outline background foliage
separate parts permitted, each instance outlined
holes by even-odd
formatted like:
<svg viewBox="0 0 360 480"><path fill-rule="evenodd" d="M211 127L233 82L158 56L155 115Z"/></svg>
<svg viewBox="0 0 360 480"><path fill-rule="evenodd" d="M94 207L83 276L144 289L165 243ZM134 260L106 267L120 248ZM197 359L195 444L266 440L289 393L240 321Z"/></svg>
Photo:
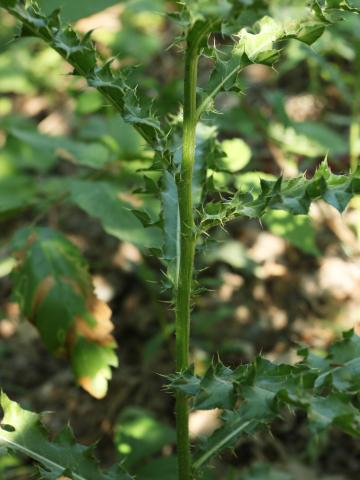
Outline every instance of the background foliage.
<svg viewBox="0 0 360 480"><path fill-rule="evenodd" d="M0 11L0 201L1 353L2 358L1 385L12 397L35 410L64 410L64 418L44 418L55 431L70 417L79 438L88 445L104 435L99 451L105 466L118 457L142 479L169 478L175 473L173 450L172 399L160 392L162 381L151 372L172 372L172 329L168 306L167 281L156 258L144 252L159 250L162 240L158 223L160 206L155 197L160 172L151 169L155 156L136 131L122 120L95 90L87 90L82 79L69 75L72 70L54 51L34 38L11 42L17 28L11 16ZM325 404L312 403L307 367L294 367L294 371L279 372L283 383L290 382L292 397L286 398L275 382L264 389L264 403L255 406L272 417L282 405L283 422L275 422L271 432L251 435L233 446L236 455L225 453L205 478L243 479L347 479L359 472L358 442L344 438L339 432L321 433L321 422L335 423L345 430L357 430L358 420L351 406L343 406L342 389L355 389L357 369L329 375L332 365L325 352L341 330L352 328L360 320L356 293L359 282L359 212L356 197L342 220L330 204L342 211L357 187L356 176L349 187L330 176L322 166L331 188L320 182L308 195L327 200L311 207L310 216L292 216L280 210L267 212L263 219L232 221L225 236L221 224L237 207L232 203L225 212L217 208L215 194L206 208L202 227L211 230L211 239L201 246L199 281L209 289L195 299L192 356L197 375L204 374L214 391L212 360L219 354L226 365L253 362L260 351L273 362L301 360L296 351L299 343L315 349L317 357L302 352L323 374L310 386L328 389L335 383L335 399L346 418L329 417ZM333 172L343 173L356 163L359 151L359 17L352 17L328 29L314 47L288 40L275 70L263 65L253 65L218 97L198 135L199 158L216 158L207 181L224 190L230 187L251 191L246 212L263 212L271 202L278 206L297 198L296 213L306 213L299 210L312 175L326 156ZM94 36L103 59L113 55L120 66L145 65L134 70L139 95L157 96L160 90L159 114L170 114L174 132L179 126L178 111L182 93L180 56L176 46L167 49L179 30L161 13L170 6L161 0L133 0L119 3L101 0L94 2L63 2L65 19L71 20L82 33L95 27ZM261 371L280 368L263 360L256 383L250 373L225 371L229 395L209 406L197 390L196 375L186 379L194 386L195 408L210 407L208 414L193 412L192 429L200 452L210 448L201 438L219 425L219 408L227 410L238 397L233 384L249 385L245 397L250 403L252 390L262 384ZM52 337L43 320L54 303L63 320L70 313L79 317L70 338ZM28 478L34 467L21 457L2 455L0 465L4 479ZM170 240L165 249L165 258L170 264L169 281L172 277L174 210L174 179L168 176L163 194L170 200L162 221L169 221ZM64 357L69 355L75 376L85 388L101 398L105 393L110 370L120 359L108 397L97 403L75 388ZM111 303L114 329L109 321L101 325L92 339L80 319L85 316L95 325L103 302ZM52 360L30 325L22 322L15 301L22 306L22 312L36 325L47 348L59 356ZM290 15L282 1L270 1L272 13ZM201 81L206 91L210 58L201 63ZM10 302L10 274L16 257L18 265L12 276L18 295ZM316 427L309 431L302 413L294 414L295 405L308 413ZM294 175L300 177L294 193L286 178ZM28 300L29 288L39 290L34 304ZM60 2L39 2L50 12ZM29 249L36 253L36 263L26 259ZM273 179L282 173L285 177L281 188ZM220 144L214 142L215 124L219 128ZM76 285L63 282L67 275L76 280ZM308 385L305 397L297 382ZM201 183L202 167L199 163L197 181ZM96 362L75 362L83 356ZM192 20L203 13L193 8ZM226 41L213 38L220 49ZM137 446L145 441L140 458ZM129 112L138 120L136 106ZM257 203L260 191L267 196ZM227 156L215 155L223 148ZM35 279L29 286L24 277ZM119 346L114 357L115 337Z"/></svg>

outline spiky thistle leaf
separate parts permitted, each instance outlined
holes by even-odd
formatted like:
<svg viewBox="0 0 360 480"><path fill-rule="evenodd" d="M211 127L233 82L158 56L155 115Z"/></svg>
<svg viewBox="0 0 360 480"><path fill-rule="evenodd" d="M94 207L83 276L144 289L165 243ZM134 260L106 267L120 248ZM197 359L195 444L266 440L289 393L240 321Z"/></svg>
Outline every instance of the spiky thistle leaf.
<svg viewBox="0 0 360 480"><path fill-rule="evenodd" d="M181 176L182 145L181 140L182 119L177 118L172 122L173 132L171 143L168 147L172 155L172 163L168 169L163 172L161 183L161 189L162 213L164 240L163 254L162 258L167 267L167 277L171 285L177 286L178 265L180 242L180 229L179 202L177 186L177 181ZM192 189L194 207L199 207L204 197L204 189L207 168L211 167L215 156L219 153L217 149L217 131L215 127L209 127L199 122L196 131L195 164L194 162Z"/></svg>
<svg viewBox="0 0 360 480"><path fill-rule="evenodd" d="M230 201L209 203L204 208L201 218L201 229L207 229L212 226L222 224L234 218L245 216L252 218L261 218L268 210L281 210L289 212L295 215L308 213L311 203L322 199L342 213L352 198L360 193L360 169L351 174L345 175L336 175L331 172L325 160L319 167L313 177L309 179L304 175L288 180L280 178L274 181L260 180L260 193L246 189L238 191Z"/></svg>
<svg viewBox="0 0 360 480"><path fill-rule="evenodd" d="M93 454L94 446L87 447L76 443L74 436L70 427L64 428L56 438L50 440L47 431L42 423L40 415L24 409L17 403L9 399L3 391L0 395L0 406L3 412L3 417L0 424L0 446L9 451L24 455L35 461L40 466L39 477L44 480L57 480L61 478L70 478L74 480L116 480L133 480L119 465L113 472L102 472Z"/></svg>
<svg viewBox="0 0 360 480"><path fill-rule="evenodd" d="M36 1L25 2L21 0L0 0L0 7L4 8L21 22L23 34L27 36L31 35L42 39L61 55L66 61L74 67L74 74L83 76L87 81L89 85L99 90L107 99L121 114L126 121L133 125L151 146L157 150L161 149L163 134L159 122L151 112L151 108L145 108L144 102L139 100L134 86L129 85L127 77L123 71L115 74L111 67L111 60L103 64L99 62L95 46L91 39L91 31L82 38L77 34L70 25L62 26L58 9L48 16L43 13Z"/></svg>
<svg viewBox="0 0 360 480"><path fill-rule="evenodd" d="M202 100L198 108L199 117L206 111L213 108L213 101L220 92L225 91L239 90L238 77L244 68L252 64L258 64L273 65L281 54L283 40L295 39L309 45L313 44L322 34L327 26L340 19L342 12L347 11L359 13L360 9L348 6L347 2L326 2L321 7L317 1L310 2L302 0L291 5L286 2L287 15L286 20L280 18L276 9L267 2L258 1L248 2L234 2L230 0L223 3L203 0L198 0L186 6L189 16L194 19L190 24L195 22L207 22L212 26L210 31L220 31L233 34L235 40L233 45L223 46L215 45L207 48L206 53L215 63L209 79L202 92ZM202 8L202 3L207 4L208 8Z"/></svg>
<svg viewBox="0 0 360 480"><path fill-rule="evenodd" d="M203 377L195 376L192 368L170 377L169 388L173 391L179 391L192 399L193 408L200 409L218 408L223 409L222 421L223 425L201 445L201 451L195 461L195 468L200 468L213 456L225 449L233 447L241 436L251 433L262 426L270 424L285 408L302 410L306 412L313 432L318 433L332 426L336 427L356 437L360 437L360 410L356 398L360 390L359 377L360 367L360 338L351 331L344 334L343 339L332 346L326 358L320 358L304 349L299 352L305 358L296 365L276 364L259 357L252 363L243 365L234 370L226 367L220 363L212 364Z"/></svg>

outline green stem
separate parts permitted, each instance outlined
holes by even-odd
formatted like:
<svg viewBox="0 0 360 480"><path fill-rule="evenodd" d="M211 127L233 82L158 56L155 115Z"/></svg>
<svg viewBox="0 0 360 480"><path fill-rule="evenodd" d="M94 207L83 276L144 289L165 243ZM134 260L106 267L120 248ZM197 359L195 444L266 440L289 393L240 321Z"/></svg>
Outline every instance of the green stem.
<svg viewBox="0 0 360 480"><path fill-rule="evenodd" d="M183 146L181 172L180 177L177 183L179 202L180 228L180 257L176 296L176 368L178 372L183 371L189 366L190 317L195 243L195 228L193 210L192 188L193 170L195 159L197 113L196 91L199 54L202 41L209 31L210 24L196 24L188 35L185 64L184 94ZM177 440L179 480L188 480L192 479L191 468L191 459L189 435L189 407L187 397L181 393L177 393L176 400Z"/></svg>

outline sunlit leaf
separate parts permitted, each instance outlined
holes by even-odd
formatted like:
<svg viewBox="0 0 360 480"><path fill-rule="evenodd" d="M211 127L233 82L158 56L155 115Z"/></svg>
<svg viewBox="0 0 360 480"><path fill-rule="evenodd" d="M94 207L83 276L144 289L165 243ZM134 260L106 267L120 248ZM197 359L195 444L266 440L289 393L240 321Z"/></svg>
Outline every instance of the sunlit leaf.
<svg viewBox="0 0 360 480"><path fill-rule="evenodd" d="M151 456L159 452L164 446L173 444L176 438L175 431L169 426L155 419L152 413L144 409L132 407L124 410L118 418L115 428L115 443L121 458L125 459L125 465L129 468L132 466L138 466L145 461L149 460Z"/></svg>
<svg viewBox="0 0 360 480"><path fill-rule="evenodd" d="M264 215L263 220L272 233L286 239L288 242L306 253L318 256L320 252L316 244L315 230L311 220L307 215L299 215L295 216L287 212L279 210L277 211L273 210L268 212Z"/></svg>
<svg viewBox="0 0 360 480"><path fill-rule="evenodd" d="M74 2L70 0L39 0L39 5L43 8L45 12L49 14L58 8L62 8L62 14L66 21L74 21L94 14L116 4L122 3L125 0L92 0L90 3L81 1L77 2Z"/></svg>

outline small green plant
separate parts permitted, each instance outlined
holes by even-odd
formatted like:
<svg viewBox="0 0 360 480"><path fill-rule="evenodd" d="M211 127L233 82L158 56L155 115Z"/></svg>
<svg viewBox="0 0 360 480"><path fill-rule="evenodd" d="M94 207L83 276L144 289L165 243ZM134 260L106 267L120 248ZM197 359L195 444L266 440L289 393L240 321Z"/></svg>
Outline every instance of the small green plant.
<svg viewBox="0 0 360 480"><path fill-rule="evenodd" d="M74 75L83 77L137 130L154 153L153 165L144 176L144 193L162 200L161 218L155 218L151 211L131 209L131 204L119 200L110 183L83 178L69 179L58 187L58 198L65 196L92 216L99 218L108 233L132 242L161 259L165 270L165 286L171 290L175 309L176 353L176 372L168 378L168 389L176 395L177 469L179 480L199 479L210 460L227 448L232 448L239 438L271 423L285 407L306 411L314 434L334 425L353 436L360 436L360 413L357 397L359 391L360 339L352 331L332 347L327 358L320 358L305 350L301 352L303 360L295 365L276 365L261 358L232 370L215 361L203 377L196 376L189 362L189 352L192 297L196 293L194 263L196 248L210 235L211 229L238 217L262 218L269 210L283 210L292 214L307 214L311 203L321 199L342 212L352 197L360 192L360 172L356 169L348 175L334 175L324 161L310 180L304 176L291 179L262 180L258 194L244 188L237 191L220 191L211 173L220 168L224 156L213 125L209 128L209 113L215 110L217 97L221 92L239 91L239 75L251 64L273 65L280 55L282 42L292 38L310 45L320 37L326 27L341 19L344 12L359 13L347 0L298 1L289 7L287 19L278 19L269 2L262 0L185 0L173 6L171 16L181 30L181 37L175 40L183 47L185 62L183 107L176 117L157 119L155 106L134 83L131 69L113 70L112 59L104 63L99 60L90 32L81 38L70 26L62 26L58 10L46 17L35 2L16 0L0 0L0 5L18 19L21 26L20 36L35 36L47 43L72 65ZM18 259L13 274L14 290L23 314L36 326L46 346L54 353L65 352L69 358L76 379L89 392L100 399L105 395L112 368L117 366L109 309L94 296L86 264L76 247L60 234L46 228L29 227L16 233L12 247ZM76 444L68 428L51 442L38 415L24 410L3 393L0 401L4 413L0 434L0 446L28 455L40 465L40 477L46 479L72 478L78 480L132 478L119 466L108 472L101 472L86 448ZM197 409L222 408L222 426L193 452L190 447L188 422L190 406ZM25 203L38 203L46 191L25 182L19 198L0 192L2 216L10 213ZM203 54L213 65L206 85L198 86L198 61ZM217 43L209 38L220 32L228 41ZM91 161L82 150L83 163Z"/></svg>

